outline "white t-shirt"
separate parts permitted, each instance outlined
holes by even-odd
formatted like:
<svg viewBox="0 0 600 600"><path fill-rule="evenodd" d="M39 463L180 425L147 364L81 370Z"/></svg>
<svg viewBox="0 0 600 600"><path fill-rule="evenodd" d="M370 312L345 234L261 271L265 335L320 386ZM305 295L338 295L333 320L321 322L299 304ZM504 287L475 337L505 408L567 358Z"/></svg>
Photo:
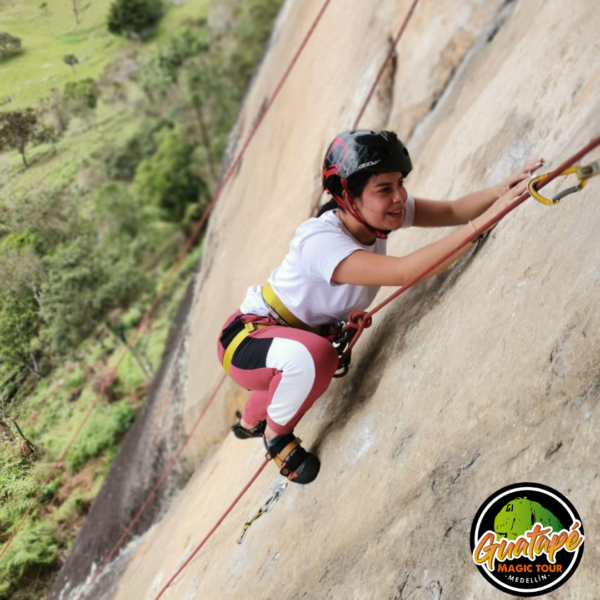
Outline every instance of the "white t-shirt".
<svg viewBox="0 0 600 600"><path fill-rule="evenodd" d="M290 244L290 248L281 265L274 270L268 280L276 294L287 308L300 320L313 327L347 318L349 313L355 310L365 310L373 301L381 286L362 286L332 282L331 277L338 264L352 253L361 250L382 255L386 255L386 240L377 238L374 244L366 245L356 240L337 217L335 209L326 212L317 218L310 218L298 227ZM269 307L262 298L260 285L248 288L245 298L240 308L242 313L268 316ZM411 227L414 221L415 207L413 196L409 194L405 204L402 228Z"/></svg>

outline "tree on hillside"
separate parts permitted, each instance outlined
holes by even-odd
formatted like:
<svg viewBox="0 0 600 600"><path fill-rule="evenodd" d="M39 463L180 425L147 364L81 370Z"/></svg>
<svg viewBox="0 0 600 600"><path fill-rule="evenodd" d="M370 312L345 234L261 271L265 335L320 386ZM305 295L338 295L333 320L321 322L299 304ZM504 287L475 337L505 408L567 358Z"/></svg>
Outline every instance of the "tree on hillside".
<svg viewBox="0 0 600 600"><path fill-rule="evenodd" d="M123 35L132 38L143 38L159 23L164 14L164 5L162 0L114 0L110 7L107 25L110 32L119 35Z"/></svg>
<svg viewBox="0 0 600 600"><path fill-rule="evenodd" d="M136 170L134 186L140 197L146 203L158 208L162 219L169 222L177 223L183 220L190 205L197 204L200 199L206 200L207 194L206 183L197 175L193 162L193 147L184 143L178 130L163 129L157 135L158 147L153 156L140 162Z"/></svg>
<svg viewBox="0 0 600 600"><path fill-rule="evenodd" d="M28 107L27 109L10 111L0 113L0 152L5 152L11 150L18 150L22 157L23 163L27 169L28 165L26 158L25 153L26 144L34 140L38 121L38 117L34 109Z"/></svg>
<svg viewBox="0 0 600 600"><path fill-rule="evenodd" d="M44 276L41 263L35 249L39 242L37 236L28 230L6 235L0 244L0 363L15 368L25 368L39 376L37 335L40 323L39 315L40 283Z"/></svg>
<svg viewBox="0 0 600 600"><path fill-rule="evenodd" d="M13 36L7 32L0 32L0 60L5 56L15 52L21 49L21 39Z"/></svg>
<svg viewBox="0 0 600 600"><path fill-rule="evenodd" d="M73 71L74 76L75 74L75 65L80 63L79 62L78 57L73 54L63 55L63 62L67 65L71 67Z"/></svg>
<svg viewBox="0 0 600 600"><path fill-rule="evenodd" d="M62 135L68 128L71 117L69 110L64 101L63 93L56 88L52 88L48 96L40 101L38 105L38 115L42 121L55 129L58 136Z"/></svg>
<svg viewBox="0 0 600 600"><path fill-rule="evenodd" d="M19 367L25 367L37 376L41 377L39 369L35 346L39 324L38 308L32 293L27 294L25 289L20 294L0 293L0 362Z"/></svg>
<svg viewBox="0 0 600 600"><path fill-rule="evenodd" d="M58 246L51 255L47 255L43 261L48 273L47 280L42 284L41 315L45 323L44 335L56 355L67 356L75 351L81 342L91 335L109 317L109 313L117 308L126 308L145 291L148 284L148 275L140 266L137 254L133 248L128 255L119 249L98 244L93 231L82 235L65 244Z"/></svg>
<svg viewBox="0 0 600 600"><path fill-rule="evenodd" d="M72 114L76 116L87 117L97 106L99 94L99 89L95 81L91 78L87 78L76 82L70 82L65 85L63 93L63 103L66 109Z"/></svg>

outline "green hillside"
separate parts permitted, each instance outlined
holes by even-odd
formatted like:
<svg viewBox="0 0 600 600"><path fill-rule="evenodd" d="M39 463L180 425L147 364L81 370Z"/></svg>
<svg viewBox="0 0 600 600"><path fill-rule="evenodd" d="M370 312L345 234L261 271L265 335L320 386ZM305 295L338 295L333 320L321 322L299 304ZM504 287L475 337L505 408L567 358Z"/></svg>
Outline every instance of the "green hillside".
<svg viewBox="0 0 600 600"><path fill-rule="evenodd" d="M208 0L169 4L157 28L142 41L116 36L106 30L110 0L81 0L77 24L71 0L0 0L0 29L21 39L22 50L0 58L0 550L4 547L56 461L81 422L165 278L218 183L223 152L247 86L263 52L282 0L228 0L219 3L220 18L216 26L210 18L211 4ZM158 369L171 320L202 254L202 233L157 307L147 333L135 344L57 473L0 562L0 599L31 600L44 597L65 557L146 394L153 375ZM37 121L21 152L2 127L21 111L29 108ZM62 61L67 53L78 57L73 69Z"/></svg>
<svg viewBox="0 0 600 600"><path fill-rule="evenodd" d="M0 62L0 99L10 97L12 101L4 107L17 108L33 105L45 96L51 88L61 88L69 81L88 77L97 78L120 50L135 46L134 42L109 34L105 23L112 0L78 0L79 23L77 23L71 0L0 0L0 31L6 31L22 40L22 51ZM189 0L178 7L167 3L167 13L146 47L157 44L183 21L187 18L197 18L206 14L210 0ZM74 70L63 62L63 56L74 54L79 61Z"/></svg>

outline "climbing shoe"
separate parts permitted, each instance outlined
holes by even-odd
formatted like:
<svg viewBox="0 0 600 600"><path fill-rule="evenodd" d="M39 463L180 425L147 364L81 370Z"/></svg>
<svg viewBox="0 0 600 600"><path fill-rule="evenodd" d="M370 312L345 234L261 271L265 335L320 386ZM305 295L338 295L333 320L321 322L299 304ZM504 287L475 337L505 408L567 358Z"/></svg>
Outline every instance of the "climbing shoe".
<svg viewBox="0 0 600 600"><path fill-rule="evenodd" d="M238 418L238 422L230 428L231 430L237 438L242 439L246 439L259 437L263 437L266 426L266 420L260 421L254 428L250 429L245 428L241 424L241 413L237 410L236 415Z"/></svg>
<svg viewBox="0 0 600 600"><path fill-rule="evenodd" d="M273 446L269 446L266 438L264 441L267 452L265 456L268 461L272 459L280 470L280 474L295 483L305 484L311 482L317 477L320 467L320 462L318 458L311 453L306 451L300 444L302 440L291 433L279 436L277 441Z"/></svg>

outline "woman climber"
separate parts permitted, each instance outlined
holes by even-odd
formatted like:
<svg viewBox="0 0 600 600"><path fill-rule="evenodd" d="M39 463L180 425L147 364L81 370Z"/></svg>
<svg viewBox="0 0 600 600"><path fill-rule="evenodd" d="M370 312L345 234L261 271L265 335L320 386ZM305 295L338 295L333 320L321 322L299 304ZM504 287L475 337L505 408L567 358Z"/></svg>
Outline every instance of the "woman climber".
<svg viewBox="0 0 600 600"><path fill-rule="evenodd" d="M408 151L393 132L359 130L341 134L329 145L323 164L323 187L334 197L320 209L317 217L308 219L298 227L282 264L274 270L265 285L249 287L240 308L225 321L217 345L219 360L234 381L251 392L240 420L231 429L238 438L263 437L268 457L273 458L283 476L296 483L308 483L315 479L321 466L318 458L303 448L294 433L296 424L328 387L339 366L339 352L330 340L334 325L356 310L365 310L373 301L381 286L402 286L448 252L467 236L500 212L526 189L531 174L543 164L543 159L530 160L499 185L470 194L454 201L433 201L413 197L405 188L405 180L413 167ZM464 225L448 235L409 254L398 257L386 255L386 239L389 232L408 227L444 227ZM428 274L429 278L442 271L469 249L465 246Z"/></svg>

